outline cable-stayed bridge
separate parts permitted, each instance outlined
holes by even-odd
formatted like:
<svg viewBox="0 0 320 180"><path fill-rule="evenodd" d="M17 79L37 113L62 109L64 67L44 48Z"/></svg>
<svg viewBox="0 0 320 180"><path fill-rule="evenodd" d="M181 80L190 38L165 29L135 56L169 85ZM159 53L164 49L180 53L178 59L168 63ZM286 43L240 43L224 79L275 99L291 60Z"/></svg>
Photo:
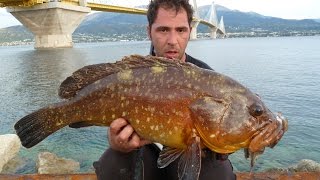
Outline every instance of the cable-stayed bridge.
<svg viewBox="0 0 320 180"><path fill-rule="evenodd" d="M124 0L47 0L0 0L0 7L6 7L8 12L10 12L16 18L35 35L35 48L45 48L68 47L73 47L72 34L87 14L93 11L98 11L122 13L136 14L145 15L147 11L145 8L139 8L134 6L132 1ZM224 38L226 34L224 26L223 18L218 22L217 14L215 9L215 5L212 3L211 8L205 19L201 19L199 16L198 8L195 0L190 0L195 12L192 23L192 31L190 37L192 39L197 39L197 26L201 23L208 26L210 28L211 38L217 38L217 36Z"/></svg>

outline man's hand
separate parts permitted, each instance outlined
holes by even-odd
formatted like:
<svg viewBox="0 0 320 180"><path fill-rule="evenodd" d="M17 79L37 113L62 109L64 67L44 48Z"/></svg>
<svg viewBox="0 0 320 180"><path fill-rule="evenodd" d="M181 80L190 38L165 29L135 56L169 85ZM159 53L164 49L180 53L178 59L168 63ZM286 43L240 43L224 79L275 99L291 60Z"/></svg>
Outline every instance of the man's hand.
<svg viewBox="0 0 320 180"><path fill-rule="evenodd" d="M143 139L139 137L137 133L135 132L133 128L125 119L121 118L114 120L110 125L109 131L108 132L108 136L110 147L115 150L123 152L129 152L142 146L146 144L150 144L152 142Z"/></svg>

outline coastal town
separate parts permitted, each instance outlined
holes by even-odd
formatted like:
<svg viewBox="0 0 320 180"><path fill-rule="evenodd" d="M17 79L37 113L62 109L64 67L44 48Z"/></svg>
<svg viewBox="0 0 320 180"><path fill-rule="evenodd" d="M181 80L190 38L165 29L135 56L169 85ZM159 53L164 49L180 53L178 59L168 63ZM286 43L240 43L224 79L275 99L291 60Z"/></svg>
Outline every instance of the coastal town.
<svg viewBox="0 0 320 180"><path fill-rule="evenodd" d="M73 35L73 43L94 43L105 42L128 41L147 41L148 37L142 33L138 33L132 32L134 33L120 34L97 34L99 35L77 33ZM320 36L320 31L298 31L278 32L274 32L266 30L258 29L252 29L252 31L244 32L233 32L227 33L229 38L243 38L266 37L275 37L296 36ZM26 37L25 39L2 42L0 40L0 46L13 46L34 45L34 38L30 37ZM202 39L210 39L210 33L198 33L197 38L201 40Z"/></svg>

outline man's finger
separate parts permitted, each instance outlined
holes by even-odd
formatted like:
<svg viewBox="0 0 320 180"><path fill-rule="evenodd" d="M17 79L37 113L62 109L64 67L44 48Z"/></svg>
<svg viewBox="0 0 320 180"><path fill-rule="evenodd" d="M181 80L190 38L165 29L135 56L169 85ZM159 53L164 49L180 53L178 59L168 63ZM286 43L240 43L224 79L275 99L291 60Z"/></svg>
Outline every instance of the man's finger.
<svg viewBox="0 0 320 180"><path fill-rule="evenodd" d="M140 146L140 138L139 137L135 132L132 136L130 141L129 142L129 146L133 149L139 148Z"/></svg>
<svg viewBox="0 0 320 180"><path fill-rule="evenodd" d="M123 128L127 125L128 125L128 123L125 119L121 118L119 118L115 120L110 124L110 133L115 134L119 134Z"/></svg>
<svg viewBox="0 0 320 180"><path fill-rule="evenodd" d="M118 135L118 140L122 142L126 142L126 143L130 140L130 136L132 136L132 135L134 131L134 130L131 125L127 124L129 125L127 125L122 129Z"/></svg>

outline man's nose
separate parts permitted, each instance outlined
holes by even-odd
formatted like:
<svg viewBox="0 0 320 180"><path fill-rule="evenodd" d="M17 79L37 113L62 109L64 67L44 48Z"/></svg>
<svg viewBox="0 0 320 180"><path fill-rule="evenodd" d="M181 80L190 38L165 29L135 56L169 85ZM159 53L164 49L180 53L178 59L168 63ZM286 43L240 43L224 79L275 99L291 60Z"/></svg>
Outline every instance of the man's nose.
<svg viewBox="0 0 320 180"><path fill-rule="evenodd" d="M177 33L173 31L174 32L170 32L168 36L168 40L167 41L169 45L174 45L178 43L178 34Z"/></svg>

